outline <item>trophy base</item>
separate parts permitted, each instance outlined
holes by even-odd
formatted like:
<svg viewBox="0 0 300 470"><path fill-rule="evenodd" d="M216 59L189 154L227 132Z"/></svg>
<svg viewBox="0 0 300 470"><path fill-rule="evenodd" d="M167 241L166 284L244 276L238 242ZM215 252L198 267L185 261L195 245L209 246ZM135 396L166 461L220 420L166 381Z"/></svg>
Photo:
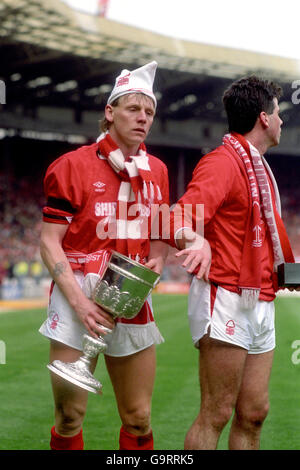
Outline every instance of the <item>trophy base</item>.
<svg viewBox="0 0 300 470"><path fill-rule="evenodd" d="M54 373L58 375L64 379L79 387L96 394L101 394L102 384L94 378L92 374L87 369L83 369L81 364L77 361L73 363L65 363L58 360L54 360L51 364L47 365L47 368Z"/></svg>

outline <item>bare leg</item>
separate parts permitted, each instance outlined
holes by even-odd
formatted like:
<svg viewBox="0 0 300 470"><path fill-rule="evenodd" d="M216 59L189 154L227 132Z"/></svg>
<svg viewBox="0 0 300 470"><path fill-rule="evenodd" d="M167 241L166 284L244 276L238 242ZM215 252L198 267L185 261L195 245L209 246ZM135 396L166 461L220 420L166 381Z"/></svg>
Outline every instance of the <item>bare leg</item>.
<svg viewBox="0 0 300 470"><path fill-rule="evenodd" d="M247 357L243 379L236 406L236 410L231 429L229 440L229 448L235 450L255 450L259 449L260 443L260 436L263 423L268 413L269 405L268 388L272 365L273 361L274 351L261 354L252 354Z"/></svg>
<svg viewBox="0 0 300 470"><path fill-rule="evenodd" d="M121 357L117 357L105 356L106 364L114 389L119 412L123 426L127 431L137 436L146 435L151 429L151 424L150 420L151 412L151 402L155 376L156 359L155 346L151 347L129 356Z"/></svg>
<svg viewBox="0 0 300 470"><path fill-rule="evenodd" d="M55 430L59 435L68 437L76 435L81 429L83 420L85 415L88 396L88 392L74 385L55 374L51 372L51 378L55 407ZM51 341L50 352L50 362L56 359L59 359L65 362L73 362L79 359L82 354L81 351L71 348L57 341ZM92 367L93 371L96 364L96 358Z"/></svg>
<svg viewBox="0 0 300 470"><path fill-rule="evenodd" d="M207 335L200 340L200 370L201 402L200 411L196 419L189 430L186 436L184 448L197 450L206 449L216 449L221 432L229 420L235 406L242 380L245 363L247 356L247 350L233 345L210 338Z"/></svg>

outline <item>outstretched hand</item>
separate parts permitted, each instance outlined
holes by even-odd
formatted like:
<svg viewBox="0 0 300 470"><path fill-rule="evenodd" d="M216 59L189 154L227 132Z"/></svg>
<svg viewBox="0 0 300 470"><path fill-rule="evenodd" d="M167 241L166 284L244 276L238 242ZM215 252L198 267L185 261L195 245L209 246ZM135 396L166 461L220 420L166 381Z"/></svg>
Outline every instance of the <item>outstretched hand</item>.
<svg viewBox="0 0 300 470"><path fill-rule="evenodd" d="M208 281L208 279L211 263L211 249L209 243L201 236L194 232L190 230L184 230L184 232L182 235L182 240L184 244L185 248L179 251L174 256L179 257L186 255L186 258L182 264L183 267L186 268L188 273L193 273L195 269L199 267L196 277Z"/></svg>

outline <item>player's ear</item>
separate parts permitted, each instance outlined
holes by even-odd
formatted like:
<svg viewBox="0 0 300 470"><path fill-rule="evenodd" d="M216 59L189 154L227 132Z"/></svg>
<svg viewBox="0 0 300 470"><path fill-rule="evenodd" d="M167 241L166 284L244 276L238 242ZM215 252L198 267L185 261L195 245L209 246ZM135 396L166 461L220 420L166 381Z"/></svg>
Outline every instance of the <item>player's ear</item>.
<svg viewBox="0 0 300 470"><path fill-rule="evenodd" d="M105 117L108 122L112 123L113 121L113 107L109 104L108 103L105 107Z"/></svg>
<svg viewBox="0 0 300 470"><path fill-rule="evenodd" d="M264 111L262 111L259 116L259 118L258 118L260 122L264 129L268 128L269 126L269 119L268 114Z"/></svg>

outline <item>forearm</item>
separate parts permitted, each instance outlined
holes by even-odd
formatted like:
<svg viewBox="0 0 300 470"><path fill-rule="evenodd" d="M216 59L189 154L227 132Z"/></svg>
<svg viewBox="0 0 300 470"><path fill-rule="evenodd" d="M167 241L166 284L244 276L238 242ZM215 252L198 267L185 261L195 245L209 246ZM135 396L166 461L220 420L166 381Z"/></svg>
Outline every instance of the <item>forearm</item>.
<svg viewBox="0 0 300 470"><path fill-rule="evenodd" d="M75 308L78 303L85 297L75 277L61 245L49 237L49 239L45 238L41 240L40 248L41 256L51 276L72 307Z"/></svg>

